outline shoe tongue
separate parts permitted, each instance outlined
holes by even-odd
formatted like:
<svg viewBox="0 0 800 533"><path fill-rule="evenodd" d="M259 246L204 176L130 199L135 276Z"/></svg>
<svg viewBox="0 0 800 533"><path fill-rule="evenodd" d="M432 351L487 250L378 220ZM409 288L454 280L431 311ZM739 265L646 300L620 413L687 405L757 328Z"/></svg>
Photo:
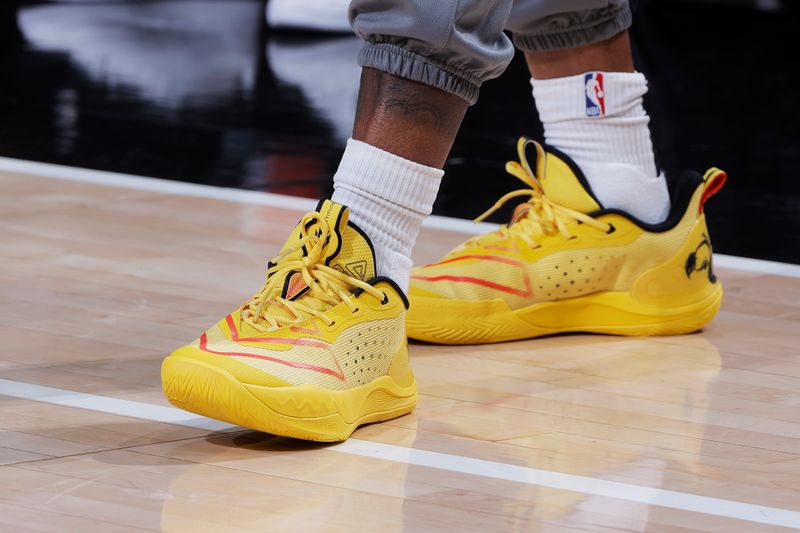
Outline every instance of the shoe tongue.
<svg viewBox="0 0 800 533"><path fill-rule="evenodd" d="M318 206L317 211L332 230L329 233L323 254L323 263L354 278L364 281L368 281L376 277L375 259L372 245L364 233L353 224L348 222L349 208L329 200L324 200ZM284 282L281 296L288 299L294 299L300 297L307 287L302 275L298 270L287 274ZM283 248L282 252L295 247L295 243L302 237L304 230L301 222L293 231ZM306 233L322 232L319 221L310 221L305 228ZM308 254L303 247L290 256L291 259L298 259Z"/></svg>
<svg viewBox="0 0 800 533"><path fill-rule="evenodd" d="M535 143L537 154L535 169L535 175L548 198L557 204L584 213L591 213L602 209L601 203L597 200L581 170L568 156L550 148L546 150L539 144Z"/></svg>

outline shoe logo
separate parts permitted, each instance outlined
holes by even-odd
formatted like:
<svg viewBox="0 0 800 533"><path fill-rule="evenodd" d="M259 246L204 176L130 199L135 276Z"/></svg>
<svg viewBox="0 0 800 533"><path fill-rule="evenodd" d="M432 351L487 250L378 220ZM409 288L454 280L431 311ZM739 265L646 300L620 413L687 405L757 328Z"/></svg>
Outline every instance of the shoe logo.
<svg viewBox="0 0 800 533"><path fill-rule="evenodd" d="M697 272L706 271L710 283L717 283L717 278L713 271L713 259L710 241L707 235L703 234L703 240L699 243L694 252L689 254L684 265L687 278L691 279L693 273Z"/></svg>
<svg viewBox="0 0 800 533"><path fill-rule="evenodd" d="M365 278L367 270L367 260L360 260L344 264L346 265L336 264L332 265L333 269L345 274L349 275L352 277L365 281Z"/></svg>
<svg viewBox="0 0 800 533"><path fill-rule="evenodd" d="M604 99L603 74L600 72L585 73L585 92L586 108L585 112L587 117L600 117L605 115L605 101Z"/></svg>
<svg viewBox="0 0 800 533"><path fill-rule="evenodd" d="M367 268L367 260L360 260L362 261L357 261L346 264L345 267L352 277L358 278L363 281L365 277Z"/></svg>

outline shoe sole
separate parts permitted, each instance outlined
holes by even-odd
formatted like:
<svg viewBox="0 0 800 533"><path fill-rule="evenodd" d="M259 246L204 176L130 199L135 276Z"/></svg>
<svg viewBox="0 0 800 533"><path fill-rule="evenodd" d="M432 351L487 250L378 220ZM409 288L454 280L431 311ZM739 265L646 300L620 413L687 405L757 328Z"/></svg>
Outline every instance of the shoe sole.
<svg viewBox="0 0 800 533"><path fill-rule="evenodd" d="M674 308L655 308L642 305L625 292L605 292L578 298L536 304L513 311L501 300L483 301L451 300L423 297L413 297L406 321L407 335L416 340L444 344L475 344L519 340L560 333L579 332L635 336L673 335L688 333L698 330L712 320L721 305L723 289L719 285L708 297L693 304Z"/></svg>
<svg viewBox="0 0 800 533"><path fill-rule="evenodd" d="M342 391L332 391L309 385L290 387L263 387L241 383L225 370L191 358L171 355L162 363L162 386L167 399L174 405L184 410L233 424L277 435L320 442L333 442L346 440L357 427L364 424L388 420L410 413L417 403L418 395L413 375L405 376L410 385L403 387L390 376L383 376L365 385Z"/></svg>

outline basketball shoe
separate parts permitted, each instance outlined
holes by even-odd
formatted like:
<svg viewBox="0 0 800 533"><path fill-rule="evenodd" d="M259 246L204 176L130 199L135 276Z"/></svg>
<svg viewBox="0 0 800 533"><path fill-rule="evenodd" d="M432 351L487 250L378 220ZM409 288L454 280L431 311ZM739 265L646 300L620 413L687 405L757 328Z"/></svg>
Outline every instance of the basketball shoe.
<svg viewBox="0 0 800 533"><path fill-rule="evenodd" d="M509 162L505 169L528 186L503 196L479 221L512 198L529 197L528 201L517 207L510 223L494 231L468 240L437 262L412 270L409 298L411 302L406 324L409 337L425 341L452 344L498 342L564 332L588 332L628 335L660 335L686 333L699 329L713 318L721 303L722 287L713 271L712 252L703 207L707 199L721 188L727 175L714 167L703 175L686 171L670 190L672 206L668 219L657 225L646 224L619 210L602 208L578 167L565 155L523 138L518 145L520 162ZM526 147L535 146L535 166L528 165Z"/></svg>
<svg viewBox="0 0 800 533"><path fill-rule="evenodd" d="M349 210L327 199L316 210L304 216L275 260L269 263L265 286L253 297L188 345L180 348L165 359L162 366L162 386L169 401L182 409L228 422L274 434L316 441L343 441L361 424L391 419L410 412L417 402L417 387L409 365L404 322L408 299L391 279L376 276L374 252L367 235L347 221Z"/></svg>

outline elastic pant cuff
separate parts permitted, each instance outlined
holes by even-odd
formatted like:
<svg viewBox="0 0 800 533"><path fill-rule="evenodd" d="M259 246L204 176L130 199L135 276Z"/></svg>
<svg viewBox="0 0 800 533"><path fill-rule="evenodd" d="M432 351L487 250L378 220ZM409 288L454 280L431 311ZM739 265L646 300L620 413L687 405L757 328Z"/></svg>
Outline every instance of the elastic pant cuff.
<svg viewBox="0 0 800 533"><path fill-rule="evenodd" d="M550 29L546 31L527 34L514 33L512 37L516 47L523 51L547 51L572 48L589 45L604 41L628 29L632 22L632 14L628 3L606 13L599 12L597 17L579 24L570 24L566 27Z"/></svg>
<svg viewBox="0 0 800 533"><path fill-rule="evenodd" d="M398 45L387 43L372 43L366 42L359 53L358 61L360 66L379 70L395 76L424 84L453 94L465 100L469 105L473 105L478 99L481 81L465 72L444 65L428 57L410 51Z"/></svg>

